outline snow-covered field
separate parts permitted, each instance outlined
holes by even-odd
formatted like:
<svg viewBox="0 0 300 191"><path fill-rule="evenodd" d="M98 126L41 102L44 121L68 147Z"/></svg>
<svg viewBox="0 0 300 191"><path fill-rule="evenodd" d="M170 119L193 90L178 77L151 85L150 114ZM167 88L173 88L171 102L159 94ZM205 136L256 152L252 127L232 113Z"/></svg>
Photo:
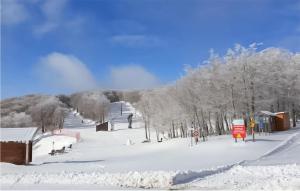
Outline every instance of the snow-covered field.
<svg viewBox="0 0 300 191"><path fill-rule="evenodd" d="M47 136L34 145L33 162L27 166L19 166L5 163L1 163L1 189L100 189L118 188L122 187L131 188L192 189L300 189L300 127L292 129L288 131L269 134L256 135L256 143L247 138L246 142L235 143L230 135L209 137L208 141L190 147L190 138L180 138L169 140L164 140L161 144L154 141L150 143L142 143L145 139L145 131L139 113L129 104L123 102L123 116L120 115L120 102L112 104L110 117L114 119L114 131L104 132L96 132L94 122L83 118L75 112L71 112L65 123L65 128L80 133L81 138L79 142L73 137L63 135ZM59 149L72 143L72 148L66 150L66 153L53 156L48 155L52 148ZM127 117L129 113L134 113L133 129L128 129ZM151 131L153 141L155 135ZM127 144L129 139L133 144Z"/></svg>

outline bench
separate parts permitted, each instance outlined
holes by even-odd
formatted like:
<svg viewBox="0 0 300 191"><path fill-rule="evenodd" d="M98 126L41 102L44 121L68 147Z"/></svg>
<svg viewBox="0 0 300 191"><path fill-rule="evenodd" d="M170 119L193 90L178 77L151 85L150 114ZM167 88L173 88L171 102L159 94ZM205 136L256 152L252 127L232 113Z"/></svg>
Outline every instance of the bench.
<svg viewBox="0 0 300 191"><path fill-rule="evenodd" d="M56 153L64 153L65 151L65 145L62 149L56 150Z"/></svg>
<svg viewBox="0 0 300 191"><path fill-rule="evenodd" d="M52 151L48 154L52 156L56 154L57 153L61 153L59 154L65 153L65 145L62 149L54 150L55 149L51 150Z"/></svg>

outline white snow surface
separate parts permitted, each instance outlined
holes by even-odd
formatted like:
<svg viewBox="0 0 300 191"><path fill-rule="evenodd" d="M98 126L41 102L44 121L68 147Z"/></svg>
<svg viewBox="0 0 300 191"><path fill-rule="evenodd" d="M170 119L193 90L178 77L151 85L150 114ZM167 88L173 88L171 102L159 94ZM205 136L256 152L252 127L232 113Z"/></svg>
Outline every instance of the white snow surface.
<svg viewBox="0 0 300 191"><path fill-rule="evenodd" d="M191 184L177 186L177 188L191 189L204 190L216 190L220 189L225 190L300 190L300 166L295 164L288 164L290 165L266 166L249 166L237 165L227 171L215 174L207 177L195 179Z"/></svg>
<svg viewBox="0 0 300 191"><path fill-rule="evenodd" d="M114 120L114 131L104 132L96 132L94 122L83 118L75 111L71 111L65 122L65 128L74 131L80 132L81 140L77 143L75 138L61 135L47 135L34 145L33 158L31 165L26 166L1 163L1 187L5 189L18 189L22 188L37 189L51 188L56 189L113 189L123 187L130 188L193 189L300 189L300 166L300 127L294 128L288 131L266 134L256 135L256 142L252 142L250 137L244 142L235 143L230 135L209 137L207 142L201 142L197 145L190 147L190 138L180 138L165 140L160 144L155 141L155 133L151 131L152 143L142 143L145 139L145 131L141 116L128 102L111 103L110 118ZM48 154L53 148L53 140L55 149L66 147L72 144L72 149L66 149L66 153L53 156ZM128 129L127 115L134 113L132 129ZM123 114L119 113L122 103Z"/></svg>

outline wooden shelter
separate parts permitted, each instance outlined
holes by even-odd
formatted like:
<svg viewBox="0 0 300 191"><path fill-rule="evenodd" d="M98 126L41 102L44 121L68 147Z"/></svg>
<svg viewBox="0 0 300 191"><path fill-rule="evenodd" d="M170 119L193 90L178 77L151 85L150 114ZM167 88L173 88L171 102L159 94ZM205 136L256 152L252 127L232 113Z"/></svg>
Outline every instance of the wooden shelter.
<svg viewBox="0 0 300 191"><path fill-rule="evenodd" d="M108 124L108 122L107 122L100 124L96 125L96 132L99 131L109 131Z"/></svg>
<svg viewBox="0 0 300 191"><path fill-rule="evenodd" d="M21 165L30 164L28 163L32 161L32 140L36 133L38 128L34 127L26 127L22 128L0 128L1 135L0 138L0 143L1 151L0 162L6 162Z"/></svg>
<svg viewBox="0 0 300 191"><path fill-rule="evenodd" d="M275 125L273 126L272 131L281 131L288 130L290 127L290 122L289 113L287 112L280 112L276 113L275 121Z"/></svg>
<svg viewBox="0 0 300 191"><path fill-rule="evenodd" d="M264 115L269 117L269 124L271 131L281 131L288 130L290 127L290 122L289 113L287 112L280 112L274 113L267 111L260 111L259 113L260 115Z"/></svg>

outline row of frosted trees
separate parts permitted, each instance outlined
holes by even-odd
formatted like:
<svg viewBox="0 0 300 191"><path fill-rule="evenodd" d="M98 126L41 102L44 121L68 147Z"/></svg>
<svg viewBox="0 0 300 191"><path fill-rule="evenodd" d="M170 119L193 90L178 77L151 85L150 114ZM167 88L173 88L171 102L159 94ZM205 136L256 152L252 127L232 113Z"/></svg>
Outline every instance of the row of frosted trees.
<svg viewBox="0 0 300 191"><path fill-rule="evenodd" d="M149 139L150 128L154 128L157 135L157 140L160 140L159 136L167 134L171 138L179 136L187 136L187 132L188 127L195 127L200 129L200 135L205 136L215 134L221 135L229 132L232 119L256 114L258 111L265 110L273 112L288 111L293 121L291 125L295 126L297 115L299 119L300 107L300 53L294 53L278 48L269 48L258 51L256 43L246 48L237 44L233 49L229 49L225 56L221 57L212 52L209 59L204 63L194 68L187 68L185 75L178 80L174 84L160 88L143 92L140 100L138 104L138 109L142 112L145 123L146 138Z"/></svg>
<svg viewBox="0 0 300 191"><path fill-rule="evenodd" d="M31 123L37 126L44 132L56 129L62 129L64 122L65 118L69 112L70 107L76 108L84 116L91 119L102 122L104 121L108 111L109 102L105 95L100 91L95 91L93 92L82 92L74 94L70 96L66 96L62 95L58 96L45 96L36 104L30 107L29 111L32 122Z"/></svg>
<svg viewBox="0 0 300 191"><path fill-rule="evenodd" d="M31 116L33 124L39 127L43 133L50 130L59 129L63 128L64 120L66 115L68 111L65 104L64 103L60 101L59 97L54 96L50 96L41 101L37 104L31 107L30 112L31 110Z"/></svg>
<svg viewBox="0 0 300 191"><path fill-rule="evenodd" d="M101 123L104 122L106 117L109 110L109 105L110 101L107 98L103 93L102 91L89 91L91 92L86 91L88 92L83 92L72 94L70 97L70 105L74 108L78 110L84 117L98 121Z"/></svg>

